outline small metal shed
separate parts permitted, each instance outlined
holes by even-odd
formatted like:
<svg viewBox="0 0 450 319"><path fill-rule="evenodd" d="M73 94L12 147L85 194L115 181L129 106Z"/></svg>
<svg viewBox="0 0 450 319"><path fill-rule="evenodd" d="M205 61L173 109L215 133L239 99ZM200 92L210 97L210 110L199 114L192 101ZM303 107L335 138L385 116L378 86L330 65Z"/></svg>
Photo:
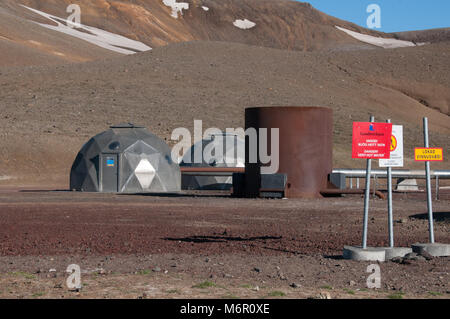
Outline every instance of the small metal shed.
<svg viewBox="0 0 450 319"><path fill-rule="evenodd" d="M101 133L92 138L82 147L73 164L70 176L70 190L93 192L132 193L153 192L177 192L181 190L181 175L179 165L172 161L170 148L164 141L143 127L130 124L120 124L122 125L111 126L109 130Z"/></svg>

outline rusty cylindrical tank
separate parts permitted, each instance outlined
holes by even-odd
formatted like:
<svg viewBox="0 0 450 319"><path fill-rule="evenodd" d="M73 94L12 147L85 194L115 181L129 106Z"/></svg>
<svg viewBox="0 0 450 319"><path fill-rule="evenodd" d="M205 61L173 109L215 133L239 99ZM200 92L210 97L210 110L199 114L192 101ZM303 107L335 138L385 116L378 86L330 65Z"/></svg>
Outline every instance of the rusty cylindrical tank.
<svg viewBox="0 0 450 319"><path fill-rule="evenodd" d="M245 188L246 194L250 197L259 195L261 165L259 148L259 128L267 128L268 135L267 144L268 154L271 154L271 128L279 128L279 166L278 173L287 174L287 185L286 198L321 198L320 191L327 188L328 175L332 172L332 153L333 117L331 109L323 107L256 107L246 109L245 114L246 129L255 128L258 133L258 163L250 163L249 144L249 137L246 137L246 159Z"/></svg>

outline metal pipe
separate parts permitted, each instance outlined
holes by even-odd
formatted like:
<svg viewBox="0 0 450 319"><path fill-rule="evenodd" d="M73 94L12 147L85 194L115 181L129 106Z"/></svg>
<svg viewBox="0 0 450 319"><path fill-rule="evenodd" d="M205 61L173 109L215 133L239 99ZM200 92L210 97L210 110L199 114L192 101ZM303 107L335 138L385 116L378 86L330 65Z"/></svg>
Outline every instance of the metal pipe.
<svg viewBox="0 0 450 319"><path fill-rule="evenodd" d="M413 178L426 179L426 171L422 170L402 170L392 169L392 178ZM338 173L346 175L349 178L364 178L366 173L365 169L334 169L332 173ZM436 171L431 170L429 175L434 178L438 177L441 179L450 179L450 170L434 170ZM378 178L387 178L387 174L386 170L381 170L372 170L371 173L373 175L377 175Z"/></svg>
<svg viewBox="0 0 450 319"><path fill-rule="evenodd" d="M434 243L434 227L433 222L432 199L431 190L430 167L430 162L426 161L425 163L426 175L427 201L428 211L429 227L429 231L430 243ZM423 117L424 139L424 144L425 148L428 148L429 146L428 125L428 121L427 117Z"/></svg>
<svg viewBox="0 0 450 319"><path fill-rule="evenodd" d="M370 192L370 188L371 166L371 159L367 159L366 164L367 168L366 169L366 186L365 190L364 209L363 230L362 248L365 249L367 248L367 240L368 220L369 208ZM374 122L375 120L374 116L370 116L370 122Z"/></svg>
<svg viewBox="0 0 450 319"><path fill-rule="evenodd" d="M392 194L392 167L388 166L390 167L387 167L387 175L388 195L388 219L389 239L389 244L392 249L394 246L394 240L393 219L393 215ZM391 123L391 122L390 118L389 120L388 118L387 123Z"/></svg>
<svg viewBox="0 0 450 319"><path fill-rule="evenodd" d="M435 177L436 189L436 200L439 200L439 176L437 176Z"/></svg>
<svg viewBox="0 0 450 319"><path fill-rule="evenodd" d="M375 194L377 190L378 184L377 176L375 173L374 178L374 190L373 194L375 197Z"/></svg>
<svg viewBox="0 0 450 319"><path fill-rule="evenodd" d="M347 194L351 195L356 194L364 194L364 190L352 189L325 189L320 191L320 193L323 195L340 195ZM385 196L382 192L378 191L375 194L378 198L383 199L383 200L387 198Z"/></svg>

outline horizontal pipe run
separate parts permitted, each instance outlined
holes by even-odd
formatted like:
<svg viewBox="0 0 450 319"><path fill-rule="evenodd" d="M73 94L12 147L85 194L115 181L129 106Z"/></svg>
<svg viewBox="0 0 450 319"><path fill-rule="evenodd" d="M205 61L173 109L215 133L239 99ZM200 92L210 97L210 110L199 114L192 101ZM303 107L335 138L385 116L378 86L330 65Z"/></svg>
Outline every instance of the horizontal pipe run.
<svg viewBox="0 0 450 319"><path fill-rule="evenodd" d="M350 194L348 195L357 194L364 194L365 192L365 190L361 189L326 189L319 192L323 195L339 195ZM381 192L379 191L375 191L375 195L381 199L386 199L385 195Z"/></svg>
<svg viewBox="0 0 450 319"><path fill-rule="evenodd" d="M392 170L392 178L412 178L425 179L426 175L424 170ZM333 173L346 175L346 177L351 178L351 177L356 178L365 178L365 170L359 169L334 169ZM450 179L450 170L435 170L430 172L433 178L439 177L439 179ZM387 174L386 170L372 170L371 174L374 176L377 176L377 178L387 178Z"/></svg>
<svg viewBox="0 0 450 319"><path fill-rule="evenodd" d="M232 176L233 173L245 173L245 168L239 167L185 167L180 167L182 175L193 176ZM392 170L392 178L413 178L424 179L426 176L424 170ZM334 169L332 173L340 173L346 175L347 178L365 178L365 170L359 169ZM446 179L450 179L450 170L435 170L430 172L433 178ZM378 178L387 178L387 174L385 170L372 170L372 175Z"/></svg>

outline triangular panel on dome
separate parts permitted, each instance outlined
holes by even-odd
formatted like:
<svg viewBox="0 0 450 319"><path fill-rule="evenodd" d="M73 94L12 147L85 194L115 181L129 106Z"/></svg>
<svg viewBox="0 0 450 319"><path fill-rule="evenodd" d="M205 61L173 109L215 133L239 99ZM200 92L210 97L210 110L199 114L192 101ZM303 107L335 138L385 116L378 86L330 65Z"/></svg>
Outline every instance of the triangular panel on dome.
<svg viewBox="0 0 450 319"><path fill-rule="evenodd" d="M113 126L111 129L97 135L88 141L81 149L72 167L70 181L71 189L82 191L97 191L105 189L109 190L116 189L120 192L130 193L149 192L178 192L181 188L181 174L179 166L171 160L171 149L164 141L144 128L135 126L131 124Z"/></svg>

